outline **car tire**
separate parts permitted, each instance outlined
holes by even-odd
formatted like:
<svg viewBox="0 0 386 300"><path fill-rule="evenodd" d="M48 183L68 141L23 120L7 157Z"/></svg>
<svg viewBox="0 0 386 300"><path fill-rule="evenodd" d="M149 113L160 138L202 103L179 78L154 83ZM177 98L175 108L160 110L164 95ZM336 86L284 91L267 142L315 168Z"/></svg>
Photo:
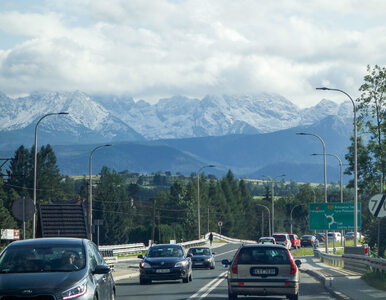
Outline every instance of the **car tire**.
<svg viewBox="0 0 386 300"><path fill-rule="evenodd" d="M288 296L289 300L298 300L299 294L298 293L296 294L292 294Z"/></svg>
<svg viewBox="0 0 386 300"><path fill-rule="evenodd" d="M189 281L192 281L192 272L189 277Z"/></svg>
<svg viewBox="0 0 386 300"><path fill-rule="evenodd" d="M233 293L228 290L228 299L231 300L236 300L238 298L236 293Z"/></svg>
<svg viewBox="0 0 386 300"><path fill-rule="evenodd" d="M151 280L147 279L140 278L140 285L151 284Z"/></svg>

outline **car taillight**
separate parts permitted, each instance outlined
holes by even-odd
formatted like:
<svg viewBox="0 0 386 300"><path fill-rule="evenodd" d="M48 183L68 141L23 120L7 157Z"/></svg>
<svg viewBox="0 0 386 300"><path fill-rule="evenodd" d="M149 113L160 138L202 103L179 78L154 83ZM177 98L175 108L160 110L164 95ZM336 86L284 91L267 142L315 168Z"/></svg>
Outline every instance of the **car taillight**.
<svg viewBox="0 0 386 300"><path fill-rule="evenodd" d="M309 240L309 242L312 242L312 240Z"/></svg>
<svg viewBox="0 0 386 300"><path fill-rule="evenodd" d="M291 265L290 274L296 274L297 270L297 267L292 256L290 252L289 251L290 261Z"/></svg>
<svg viewBox="0 0 386 300"><path fill-rule="evenodd" d="M233 262L232 265L231 269L233 274L238 274L238 265L239 253L238 253Z"/></svg>
<svg viewBox="0 0 386 300"><path fill-rule="evenodd" d="M285 243L286 244L289 242L286 240Z"/></svg>

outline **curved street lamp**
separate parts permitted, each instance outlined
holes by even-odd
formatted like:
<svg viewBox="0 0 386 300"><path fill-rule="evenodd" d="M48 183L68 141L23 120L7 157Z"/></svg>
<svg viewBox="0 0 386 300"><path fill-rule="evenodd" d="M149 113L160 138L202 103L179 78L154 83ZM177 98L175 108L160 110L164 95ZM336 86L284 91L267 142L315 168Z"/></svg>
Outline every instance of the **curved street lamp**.
<svg viewBox="0 0 386 300"><path fill-rule="evenodd" d="M264 207L266 210L267 208L268 216L268 232L269 236L272 236L271 229L271 224L270 215L270 211L268 207L264 205L260 204L255 203L257 204L256 205Z"/></svg>
<svg viewBox="0 0 386 300"><path fill-rule="evenodd" d="M272 198L272 224L271 229L272 229L271 233L274 234L275 230L274 232L274 182L276 178L287 176L284 174L277 176L272 179L270 176L262 175L262 177L264 177L268 178L271 182Z"/></svg>
<svg viewBox="0 0 386 300"><path fill-rule="evenodd" d="M297 204L299 205L295 205L291 210L290 215L290 231L292 235L293 233L293 221L292 216L293 210L297 207L305 205L303 204Z"/></svg>
<svg viewBox="0 0 386 300"><path fill-rule="evenodd" d="M41 117L38 121L35 126L35 133L34 154L34 178L33 195L34 213L33 217L32 232L32 238L34 239L36 238L37 208L36 210L37 204L37 194L36 196L37 190L37 132L38 126L43 119L49 116L60 115L67 115L70 113L66 112L60 112L58 113L49 113Z"/></svg>
<svg viewBox="0 0 386 300"><path fill-rule="evenodd" d="M92 242L92 205L93 207L92 198L92 157L95 151L100 148L104 147L108 147L113 146L110 144L104 144L106 145L101 145L94 148L91 152L89 158L89 194L88 192L89 200L88 202L89 206L88 218L89 228L89 238Z"/></svg>
<svg viewBox="0 0 386 300"><path fill-rule="evenodd" d="M205 168L212 168L216 166L214 165L208 165L200 167L198 171L197 172L197 205L198 223L198 238L199 240L201 235L200 232L200 202L199 187L199 183L200 171L204 169Z"/></svg>
<svg viewBox="0 0 386 300"><path fill-rule="evenodd" d="M325 203L327 203L327 183L326 164L326 150L325 143L322 138L318 135L313 133L309 133L299 132L301 133L296 133L296 135L306 135L313 136L319 139L322 144L323 148L323 155L324 173L324 195ZM325 233L326 238L325 247L326 252L328 255L328 230L326 230Z"/></svg>
<svg viewBox="0 0 386 300"><path fill-rule="evenodd" d="M328 153L325 155L335 157L338 161L340 169L340 202L343 203L343 178L342 167L343 165L341 160L338 155L332 154L328 154ZM341 230L341 247L343 244L343 230ZM321 155L323 154L318 154L314 153L311 155L316 156ZM335 239L333 240L334 244L334 249L335 247Z"/></svg>
<svg viewBox="0 0 386 300"><path fill-rule="evenodd" d="M357 243L358 221L358 182L357 161L357 129L356 110L356 105L354 101L349 94L339 89L325 87L315 88L318 90L323 90L336 91L340 92L344 94L349 98L353 105L353 109L354 117L353 121L354 129L354 246L357 247Z"/></svg>

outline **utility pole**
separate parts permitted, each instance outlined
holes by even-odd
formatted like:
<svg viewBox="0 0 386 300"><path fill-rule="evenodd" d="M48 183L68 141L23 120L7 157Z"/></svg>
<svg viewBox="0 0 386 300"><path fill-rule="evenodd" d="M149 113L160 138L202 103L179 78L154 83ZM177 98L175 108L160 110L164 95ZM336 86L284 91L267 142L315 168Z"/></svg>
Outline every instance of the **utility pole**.
<svg viewBox="0 0 386 300"><path fill-rule="evenodd" d="M160 210L158 210L158 243L161 243L161 237L160 222Z"/></svg>
<svg viewBox="0 0 386 300"><path fill-rule="evenodd" d="M210 232L209 223L209 218L210 220L209 215L210 212L209 211L209 206L208 204L207 211L208 215L207 216L207 230L208 234Z"/></svg>
<svg viewBox="0 0 386 300"><path fill-rule="evenodd" d="M263 238L264 234L264 215L262 210L261 213L261 222L262 220L261 227L261 235Z"/></svg>
<svg viewBox="0 0 386 300"><path fill-rule="evenodd" d="M152 241L152 243L154 243L155 233L155 221L156 205L156 199L153 199L153 218L152 233L151 237Z"/></svg>

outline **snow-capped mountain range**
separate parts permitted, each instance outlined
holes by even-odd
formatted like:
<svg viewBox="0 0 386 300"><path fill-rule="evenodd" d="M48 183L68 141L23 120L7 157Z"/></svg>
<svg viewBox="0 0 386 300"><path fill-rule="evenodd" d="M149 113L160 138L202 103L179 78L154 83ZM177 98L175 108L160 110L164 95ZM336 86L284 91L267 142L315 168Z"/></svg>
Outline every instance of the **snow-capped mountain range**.
<svg viewBox="0 0 386 300"><path fill-rule="evenodd" d="M48 118L38 126L47 132L65 134L72 143L89 143L91 139L86 136L98 137L96 141L130 141L212 136L219 136L233 134L267 133L294 127L313 124L330 115L336 115L343 119L352 117L352 105L348 102L340 104L324 99L314 107L301 109L282 96L263 93L251 96L208 95L202 99L197 99L178 96L160 100L155 104L150 104L142 100L136 102L130 97L102 96L91 96L79 91L73 92L42 92L34 93L27 97L11 98L0 92L0 133L21 132L28 128L34 127L38 119L45 114L55 112L69 112L69 115Z"/></svg>

